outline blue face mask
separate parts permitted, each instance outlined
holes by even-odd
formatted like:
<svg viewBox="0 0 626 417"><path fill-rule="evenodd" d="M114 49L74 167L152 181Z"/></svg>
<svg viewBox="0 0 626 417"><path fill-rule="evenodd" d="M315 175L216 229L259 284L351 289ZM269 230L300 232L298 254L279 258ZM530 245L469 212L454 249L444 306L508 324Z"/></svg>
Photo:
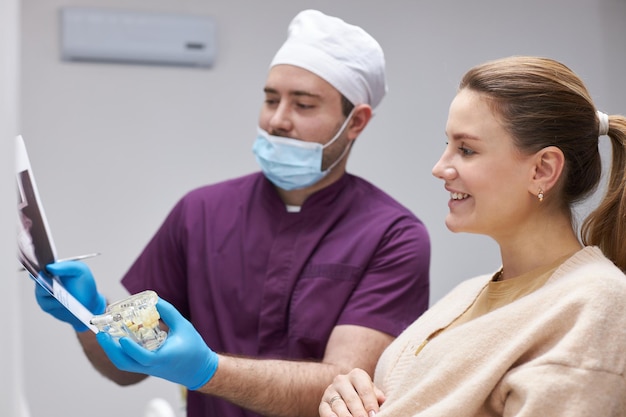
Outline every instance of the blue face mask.
<svg viewBox="0 0 626 417"><path fill-rule="evenodd" d="M308 142L301 140L284 137L273 136L259 127L257 137L253 147L253 152L265 176L274 184L283 190L294 190L308 187L316 183L326 176L343 158L351 146L348 146L336 161L322 172L322 164L323 150L337 140L344 130L351 117L351 113L333 138L324 145L314 142Z"/></svg>

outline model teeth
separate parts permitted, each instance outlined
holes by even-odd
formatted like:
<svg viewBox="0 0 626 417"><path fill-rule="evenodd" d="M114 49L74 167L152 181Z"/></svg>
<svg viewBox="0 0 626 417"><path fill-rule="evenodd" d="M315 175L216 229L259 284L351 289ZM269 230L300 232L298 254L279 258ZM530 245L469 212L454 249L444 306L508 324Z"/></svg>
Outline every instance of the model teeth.
<svg viewBox="0 0 626 417"><path fill-rule="evenodd" d="M461 200L466 198L469 197L469 194L465 193L457 193L453 192L452 194L451 192L451 198L454 200Z"/></svg>

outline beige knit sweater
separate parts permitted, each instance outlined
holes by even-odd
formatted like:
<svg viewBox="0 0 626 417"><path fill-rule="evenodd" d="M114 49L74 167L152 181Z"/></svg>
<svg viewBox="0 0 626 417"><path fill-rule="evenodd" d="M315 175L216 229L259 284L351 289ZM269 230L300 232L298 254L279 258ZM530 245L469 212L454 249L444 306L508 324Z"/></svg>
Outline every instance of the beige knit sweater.
<svg viewBox="0 0 626 417"><path fill-rule="evenodd" d="M461 417L466 416L531 416L536 417L571 416L626 416L626 276L595 247L586 247L559 266L543 287L507 305L466 323L442 332L427 343L416 357L415 350L432 333L447 326L467 308L491 279L491 275L480 276L462 283L430 309L395 340L383 354L376 369L375 382L386 393L387 399L377 416Z"/></svg>

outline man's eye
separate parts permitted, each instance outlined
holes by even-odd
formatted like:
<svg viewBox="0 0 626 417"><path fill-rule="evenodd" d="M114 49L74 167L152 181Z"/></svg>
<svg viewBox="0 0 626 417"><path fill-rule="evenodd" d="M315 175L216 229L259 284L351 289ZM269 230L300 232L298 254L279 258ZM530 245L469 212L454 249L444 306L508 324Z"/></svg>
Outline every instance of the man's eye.
<svg viewBox="0 0 626 417"><path fill-rule="evenodd" d="M296 103L297 107L303 109L310 109L314 107L314 106L309 104L303 103Z"/></svg>

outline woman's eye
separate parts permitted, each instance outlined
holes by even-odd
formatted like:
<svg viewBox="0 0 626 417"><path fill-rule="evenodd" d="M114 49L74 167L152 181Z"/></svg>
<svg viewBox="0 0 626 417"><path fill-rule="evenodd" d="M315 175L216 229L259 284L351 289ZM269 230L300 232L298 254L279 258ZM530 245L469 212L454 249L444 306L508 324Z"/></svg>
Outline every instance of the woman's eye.
<svg viewBox="0 0 626 417"><path fill-rule="evenodd" d="M470 155L474 154L474 151L468 148L463 145L458 148L462 154L462 155L466 156L470 156Z"/></svg>

